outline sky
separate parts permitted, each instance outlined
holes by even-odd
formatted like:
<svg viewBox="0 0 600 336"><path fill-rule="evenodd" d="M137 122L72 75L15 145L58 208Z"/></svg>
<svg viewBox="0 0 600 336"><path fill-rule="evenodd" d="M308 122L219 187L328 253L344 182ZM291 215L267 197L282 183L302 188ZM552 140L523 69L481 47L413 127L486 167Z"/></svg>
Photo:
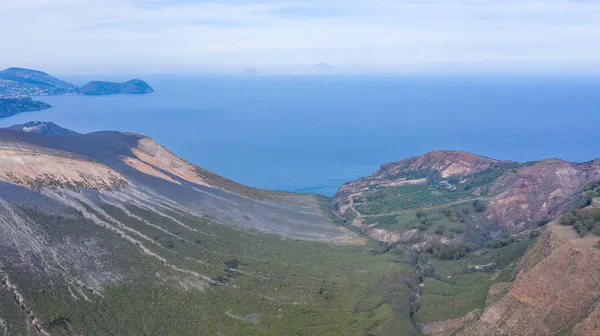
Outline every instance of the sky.
<svg viewBox="0 0 600 336"><path fill-rule="evenodd" d="M600 0L364 0L234 0L230 1L154 0L0 0L0 67L19 66L66 74L110 72L185 73L239 72L245 68L254 68L271 73L305 72L314 64L325 61L341 73L482 72L600 73Z"/></svg>

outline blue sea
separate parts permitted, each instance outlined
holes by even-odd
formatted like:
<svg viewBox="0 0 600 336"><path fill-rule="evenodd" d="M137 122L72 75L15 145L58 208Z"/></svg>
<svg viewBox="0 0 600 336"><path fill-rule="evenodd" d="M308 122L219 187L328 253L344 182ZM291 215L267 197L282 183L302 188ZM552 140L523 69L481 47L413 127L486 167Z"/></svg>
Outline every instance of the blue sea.
<svg viewBox="0 0 600 336"><path fill-rule="evenodd" d="M525 161L555 157L580 162L600 157L600 78L580 76L415 76L381 77L256 77L165 76L143 76L157 91L148 95L119 95L103 97L63 96L37 98L54 106L51 110L27 113L0 120L0 127L36 120L53 122L82 133L103 130L116 130L140 133L150 136L176 154L197 165L247 185L271 189L332 195L342 183L373 173L383 163L421 154L434 149L452 149L468 151L494 158ZM128 78L89 77L85 78L66 78L79 85L91 79L123 80Z"/></svg>

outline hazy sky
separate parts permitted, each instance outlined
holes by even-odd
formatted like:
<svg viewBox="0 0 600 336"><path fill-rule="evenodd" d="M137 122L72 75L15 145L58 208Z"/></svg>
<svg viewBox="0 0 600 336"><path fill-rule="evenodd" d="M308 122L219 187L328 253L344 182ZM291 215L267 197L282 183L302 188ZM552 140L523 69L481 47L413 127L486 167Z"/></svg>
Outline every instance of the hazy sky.
<svg viewBox="0 0 600 336"><path fill-rule="evenodd" d="M263 0L203 1L177 0L0 0L0 67L17 66L37 68L59 73L98 72L142 72L151 73L227 71L238 72L247 66L267 71L300 72L318 62L327 62L341 72L418 72L422 71L545 72L600 72L600 0L356 0Z"/></svg>

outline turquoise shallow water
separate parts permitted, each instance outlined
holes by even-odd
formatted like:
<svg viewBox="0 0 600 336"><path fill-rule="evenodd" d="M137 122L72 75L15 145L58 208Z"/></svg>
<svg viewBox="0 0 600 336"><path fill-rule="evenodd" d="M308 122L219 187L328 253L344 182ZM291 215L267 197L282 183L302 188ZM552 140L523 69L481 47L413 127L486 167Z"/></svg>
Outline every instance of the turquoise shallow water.
<svg viewBox="0 0 600 336"><path fill-rule="evenodd" d="M524 161L555 157L576 161L586 161L600 156L600 78L584 77L457 77L412 76L407 77L268 77L144 76L157 92L149 95L120 95L104 97L64 96L38 98L53 105L53 109L23 114L0 120L0 127L33 120L50 121L79 132L118 130L141 133L152 137L178 155L200 166L240 182L257 187L332 195L343 182L372 173L382 163L420 154L433 149L459 149L497 158ZM86 79L72 78L78 85Z"/></svg>

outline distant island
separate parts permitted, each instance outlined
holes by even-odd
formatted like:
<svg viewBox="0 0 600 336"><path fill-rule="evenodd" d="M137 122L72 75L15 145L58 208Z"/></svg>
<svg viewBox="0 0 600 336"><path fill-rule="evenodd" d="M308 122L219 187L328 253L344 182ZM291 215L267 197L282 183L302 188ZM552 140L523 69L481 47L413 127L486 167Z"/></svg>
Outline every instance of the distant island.
<svg viewBox="0 0 600 336"><path fill-rule="evenodd" d="M90 82L81 87L75 85L59 79L41 71L22 68L13 67L0 71L0 117L8 117L22 112L37 111L52 107L47 104L27 97L32 96L78 95L99 95L122 94L142 94L154 92L153 88L143 80L135 79L122 83L117 83L97 81Z"/></svg>
<svg viewBox="0 0 600 336"><path fill-rule="evenodd" d="M0 98L0 118L7 117L23 112L39 111L40 110L51 108L52 106L46 103L40 101L36 101L29 97L16 97L14 98Z"/></svg>
<svg viewBox="0 0 600 336"><path fill-rule="evenodd" d="M326 63L319 63L313 66L313 71L315 74L322 75L328 75L333 73L333 67Z"/></svg>
<svg viewBox="0 0 600 336"><path fill-rule="evenodd" d="M117 83L97 81L90 82L81 87L75 85L61 80L41 71L14 67L0 71L0 97L40 96L51 95L77 94L86 95L128 94L133 94L150 93L155 91L147 83L139 79L135 79L122 83Z"/></svg>
<svg viewBox="0 0 600 336"><path fill-rule="evenodd" d="M76 85L68 83L41 71L13 67L0 71L0 97L31 96L59 95L68 94L76 94L78 89Z"/></svg>
<svg viewBox="0 0 600 336"><path fill-rule="evenodd" d="M247 68L242 71L242 75L247 76L266 76L267 74L259 70L250 68Z"/></svg>
<svg viewBox="0 0 600 336"><path fill-rule="evenodd" d="M90 82L79 88L79 93L83 95L100 95L123 94L145 94L154 92L153 88L144 81L138 79L135 79L122 83L95 81Z"/></svg>

